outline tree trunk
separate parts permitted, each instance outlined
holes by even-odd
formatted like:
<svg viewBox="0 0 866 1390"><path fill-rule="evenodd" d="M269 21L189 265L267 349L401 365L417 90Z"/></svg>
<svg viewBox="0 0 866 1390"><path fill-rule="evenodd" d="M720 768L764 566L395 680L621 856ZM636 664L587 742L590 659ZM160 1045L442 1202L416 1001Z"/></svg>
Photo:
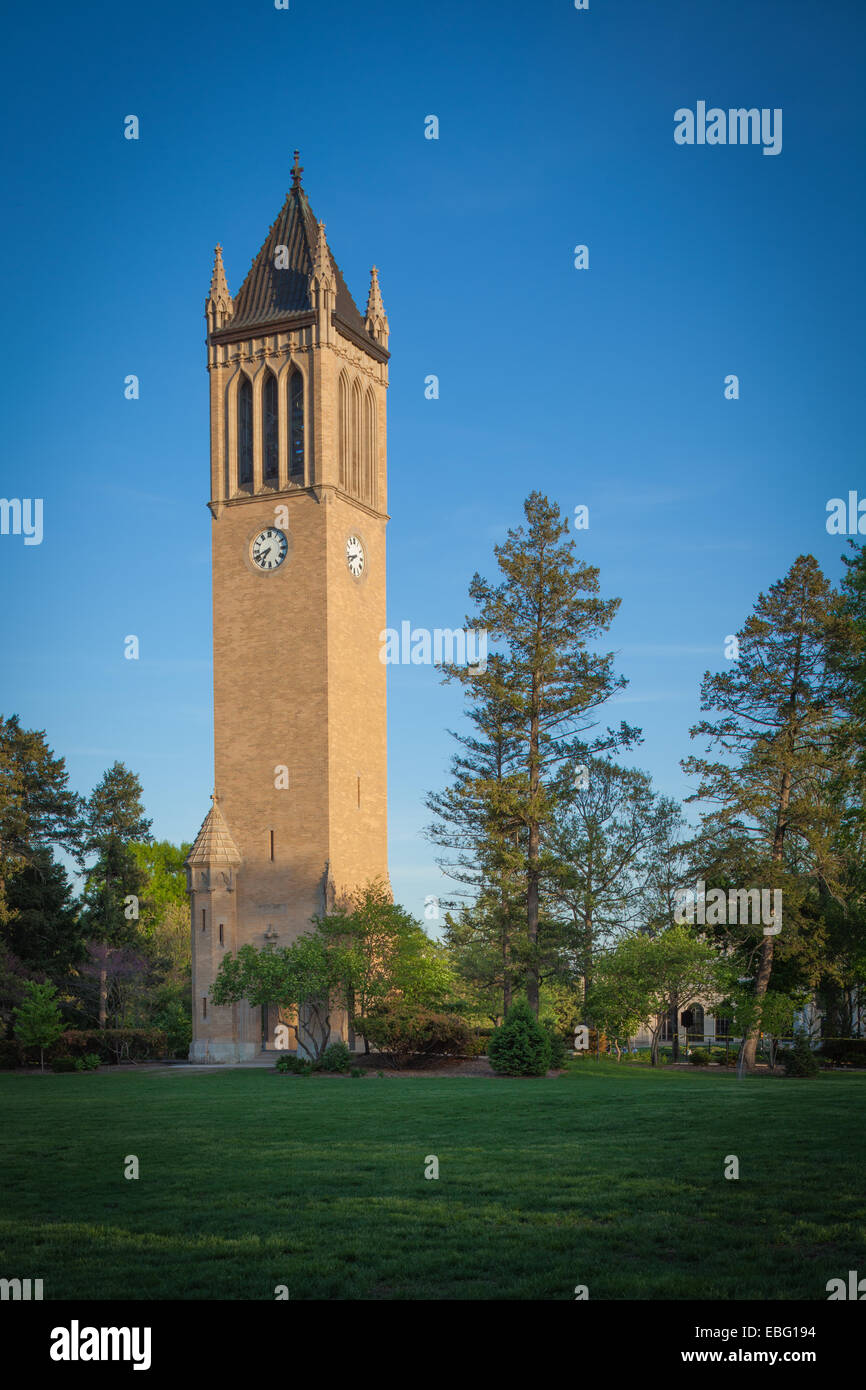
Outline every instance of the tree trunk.
<svg viewBox="0 0 866 1390"><path fill-rule="evenodd" d="M678 1000L671 1005L670 1016L670 1022L672 1041L672 1063L676 1064L679 1060L679 1013Z"/></svg>
<svg viewBox="0 0 866 1390"><path fill-rule="evenodd" d="M761 1020L761 1002L766 994L771 975L775 940L774 936L765 934L762 943L758 972L755 983L755 997L759 1004L757 1020L751 1033L745 1041L742 1058L744 1070L754 1071ZM785 834L787 827L787 811L790 799L791 783L791 770L785 769L782 779L772 854L772 864L777 864L782 862Z"/></svg>
<svg viewBox="0 0 866 1390"><path fill-rule="evenodd" d="M529 821L527 885L527 927L530 949L530 958L527 971L527 1002L537 1018L539 1005L539 976L537 954L539 915L539 882L540 826L534 816ZM532 682L532 708L530 728L529 767L529 786L530 798L533 803L539 791L539 761L538 676L534 674Z"/></svg>
<svg viewBox="0 0 866 1390"><path fill-rule="evenodd" d="M107 1010L107 966L103 963L100 969L99 984L99 1006L98 1023L100 1030L104 1030L106 1026Z"/></svg>

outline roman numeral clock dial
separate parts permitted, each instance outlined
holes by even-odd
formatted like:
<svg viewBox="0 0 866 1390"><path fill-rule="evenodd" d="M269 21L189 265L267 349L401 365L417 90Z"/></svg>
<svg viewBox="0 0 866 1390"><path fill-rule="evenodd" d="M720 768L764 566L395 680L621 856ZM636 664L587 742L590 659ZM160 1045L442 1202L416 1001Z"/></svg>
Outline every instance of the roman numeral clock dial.
<svg viewBox="0 0 866 1390"><path fill-rule="evenodd" d="M353 535L346 540L346 559L350 573L356 578L360 578L365 568L365 553L363 545L360 539Z"/></svg>
<svg viewBox="0 0 866 1390"><path fill-rule="evenodd" d="M269 527L260 532L252 541L250 553L253 563L259 570L270 571L280 567L286 556L288 547L286 535L277 528Z"/></svg>

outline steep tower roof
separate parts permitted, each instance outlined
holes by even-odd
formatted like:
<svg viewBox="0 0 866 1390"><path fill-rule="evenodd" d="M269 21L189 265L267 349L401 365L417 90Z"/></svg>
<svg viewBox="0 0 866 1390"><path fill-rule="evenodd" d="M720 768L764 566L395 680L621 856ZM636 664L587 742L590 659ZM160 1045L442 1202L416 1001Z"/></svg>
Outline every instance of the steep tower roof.
<svg viewBox="0 0 866 1390"><path fill-rule="evenodd" d="M229 866L238 866L241 862L241 857L218 805L216 793L212 797L213 805L204 820L186 861L186 865Z"/></svg>
<svg viewBox="0 0 866 1390"><path fill-rule="evenodd" d="M297 313L308 312L314 308L310 293L310 277L313 270L319 238L319 226L302 186L296 150L292 186L283 205L235 298L231 327L234 331L240 326L258 326ZM365 338L369 338L364 319L356 305L331 252L328 248L336 282L336 316L349 328ZM277 247L286 247L277 264Z"/></svg>

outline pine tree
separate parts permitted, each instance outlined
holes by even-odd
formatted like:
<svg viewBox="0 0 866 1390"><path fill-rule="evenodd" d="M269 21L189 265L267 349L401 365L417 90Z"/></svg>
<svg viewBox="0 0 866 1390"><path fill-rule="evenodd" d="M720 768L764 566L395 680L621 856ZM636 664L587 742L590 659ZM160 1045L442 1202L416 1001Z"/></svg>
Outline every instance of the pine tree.
<svg viewBox="0 0 866 1390"><path fill-rule="evenodd" d="M591 990L594 959L600 947L610 945L622 932L646 926L648 916L657 912L656 889L658 858L682 818L676 803L654 794L649 776L635 769L622 768L608 759L589 757L571 799L561 803L544 839L549 868L546 875L548 898L567 915L567 946L583 984L584 1002Z"/></svg>
<svg viewBox="0 0 866 1390"><path fill-rule="evenodd" d="M626 683L613 672L613 654L598 654L591 645L609 629L621 601L599 597L598 570L578 559L560 508L536 491L523 504L527 525L509 531L505 543L494 548L502 580L492 585L476 573L468 591L477 611L466 623L505 647L485 688L485 698L502 707L508 736L517 745L505 786L505 803L513 813L525 887L525 917L521 927L526 943L526 987L529 1006L537 1016L541 959L539 940L543 870L542 837L561 800L571 795L574 765L588 751L595 753L633 742L638 733L624 725L587 745L582 736L596 725L599 708ZM445 666L446 677L461 681L473 699L478 673L470 667Z"/></svg>
<svg viewBox="0 0 866 1390"><path fill-rule="evenodd" d="M87 803L85 852L97 856L86 876L83 920L87 934L96 942L112 947L128 944L134 937L134 916L130 914L129 897L140 897L146 880L132 849L133 842L149 839L151 821L145 817L141 798L142 792L138 777L121 763L115 762L94 789ZM100 975L99 1028L105 1028L107 1007L107 970L103 964Z"/></svg>
<svg viewBox="0 0 866 1390"><path fill-rule="evenodd" d="M16 714L7 719L0 715L0 924L9 917L9 909L6 900L6 885L10 876L30 866L43 851L59 848L77 857L81 850L81 799L68 787L68 775L63 758L55 757L46 740L44 731L23 729Z"/></svg>
<svg viewBox="0 0 866 1390"><path fill-rule="evenodd" d="M785 883L785 857L799 855L808 862L818 848L824 822L822 780L836 759L836 732L840 711L840 684L829 657L843 627L840 601L812 556L799 556L786 576L760 595L753 612L738 634L739 658L726 673L706 673L702 686L702 709L718 711L718 719L702 721L691 730L692 737L704 737L724 755L717 759L693 756L683 761L685 773L699 777L698 790L688 799L712 801L717 808L703 818L709 834L750 840L766 876L763 886L772 889ZM767 991L773 970L775 935L762 935L754 991L759 1004ZM745 1067L754 1068L759 1024L754 1026L744 1048Z"/></svg>
<svg viewBox="0 0 866 1390"><path fill-rule="evenodd" d="M11 876L7 884L8 920L2 930L3 937L13 953L32 975L45 975L59 986L86 957L78 912L65 868L53 860L50 850L42 849L35 852L29 863Z"/></svg>
<svg viewBox="0 0 866 1390"><path fill-rule="evenodd" d="M502 1015L510 1009L515 985L521 982L521 966L514 956L521 914L520 876L525 857L520 842L523 826L519 811L519 776L514 770L520 743L511 728L511 704L502 698L503 678L501 657L491 655L485 672L478 672L470 692L473 702L467 714L474 731L470 734L452 734L462 750L451 759L452 786L428 796L426 803L436 818L425 833L432 842L453 852L436 862L461 887L457 900L469 894L471 904L463 907L458 923L452 918L447 932L452 950L461 945L459 956L466 966L474 960L481 971L467 976L471 984L495 978L502 993ZM499 957L491 972L490 953Z"/></svg>

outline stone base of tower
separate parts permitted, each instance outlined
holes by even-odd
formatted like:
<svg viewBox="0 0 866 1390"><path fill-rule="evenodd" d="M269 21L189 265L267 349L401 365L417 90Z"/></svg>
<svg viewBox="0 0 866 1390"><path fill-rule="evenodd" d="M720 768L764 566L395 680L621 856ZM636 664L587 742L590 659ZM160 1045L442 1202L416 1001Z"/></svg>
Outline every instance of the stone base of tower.
<svg viewBox="0 0 866 1390"><path fill-rule="evenodd" d="M201 1063L234 1063L254 1060L261 1055L261 1047L252 1042L242 1042L207 1040L194 1040L191 1044L189 1052L189 1061Z"/></svg>

